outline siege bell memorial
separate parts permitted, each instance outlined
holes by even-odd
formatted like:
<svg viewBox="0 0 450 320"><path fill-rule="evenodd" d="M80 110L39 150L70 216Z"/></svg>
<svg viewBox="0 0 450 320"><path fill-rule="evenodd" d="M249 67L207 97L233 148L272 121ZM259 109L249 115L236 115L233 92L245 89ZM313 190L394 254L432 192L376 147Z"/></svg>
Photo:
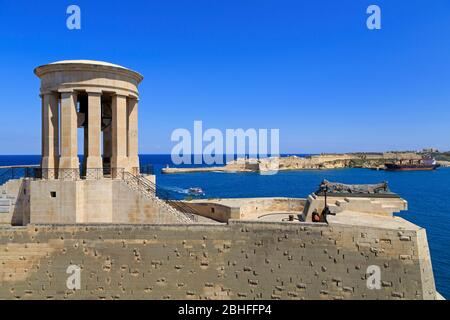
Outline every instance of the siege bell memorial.
<svg viewBox="0 0 450 320"><path fill-rule="evenodd" d="M37 67L34 72L41 80L40 94L42 101L42 168L43 174L46 178L73 179L79 176L79 168L78 151L82 151L84 156L82 167L82 173L88 178L106 174L118 175L122 169L137 174L139 169L138 146L138 86L143 77L138 73L120 66L108 63L83 60L61 61ZM77 128L84 128L84 150L78 150Z"/></svg>
<svg viewBox="0 0 450 320"><path fill-rule="evenodd" d="M138 85L144 79L139 73L111 63L86 60L71 60L47 64L36 68L35 73L41 80L40 93L42 105L42 161L39 168L27 167L23 177L7 179L0 187L0 299L430 299L438 299L425 229L393 214L408 209L407 201L389 190L387 183L368 185L350 185L326 181L305 199L284 197L177 200L161 197L154 174L141 172L138 151ZM67 270L70 265L80 269L80 288L67 288ZM382 281L375 291L367 283L374 265L382 272ZM83 150L78 150L78 128L83 129Z"/></svg>

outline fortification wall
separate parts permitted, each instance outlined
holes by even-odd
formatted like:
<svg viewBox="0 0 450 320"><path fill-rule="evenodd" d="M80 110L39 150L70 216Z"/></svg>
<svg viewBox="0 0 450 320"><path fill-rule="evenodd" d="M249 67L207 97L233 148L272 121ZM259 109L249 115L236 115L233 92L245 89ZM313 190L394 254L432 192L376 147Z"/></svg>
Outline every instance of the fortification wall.
<svg viewBox="0 0 450 320"><path fill-rule="evenodd" d="M0 299L214 299L435 299L435 290L425 231L419 228L399 230L386 228L338 225L231 221L226 225L144 225L40 226L32 225L16 228L0 227ZM382 284L379 290L368 290L366 269L371 265L380 266ZM65 272L70 264L81 267L81 286L79 290L68 290L66 284L69 275Z"/></svg>
<svg viewBox="0 0 450 320"><path fill-rule="evenodd" d="M184 202L191 208L195 210L196 214L205 217L221 222L226 222L230 219L240 219L240 212L239 208L230 207L226 205L211 202L207 202L199 201L197 202L189 201Z"/></svg>
<svg viewBox="0 0 450 320"><path fill-rule="evenodd" d="M195 209L198 214L221 222L226 222L230 219L240 219L245 220L256 219L262 215L275 212L282 213L291 213L298 214L302 212L304 208L306 200L300 198L268 197L266 198L232 198L210 199L203 199L187 201L186 202L189 206Z"/></svg>
<svg viewBox="0 0 450 320"><path fill-rule="evenodd" d="M271 212L289 212L300 213L303 211L305 203L305 199L291 198L255 198L253 199L249 199L247 202L243 203L240 209L241 217L243 219L251 217L257 217L264 214Z"/></svg>
<svg viewBox="0 0 450 320"><path fill-rule="evenodd" d="M62 224L85 223L176 223L178 220L155 200L147 197L141 193L130 188L123 180L103 179L99 180L80 180L76 181L44 180L30 181L31 197L30 202L31 214L31 223L35 224L58 223Z"/></svg>

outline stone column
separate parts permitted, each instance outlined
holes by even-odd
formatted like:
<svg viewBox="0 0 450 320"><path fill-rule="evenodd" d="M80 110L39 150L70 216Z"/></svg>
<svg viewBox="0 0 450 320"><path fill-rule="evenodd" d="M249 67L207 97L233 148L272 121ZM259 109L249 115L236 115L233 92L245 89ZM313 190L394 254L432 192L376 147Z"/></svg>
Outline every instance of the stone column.
<svg viewBox="0 0 450 320"><path fill-rule="evenodd" d="M110 172L111 170L112 144L112 124L111 124L104 128L103 133L103 157L104 169L110 169L104 172Z"/></svg>
<svg viewBox="0 0 450 320"><path fill-rule="evenodd" d="M138 175L139 173L138 143L138 100L135 98L128 98L127 112L128 126L127 124L128 136L127 152L129 163L129 168L133 174Z"/></svg>
<svg viewBox="0 0 450 320"><path fill-rule="evenodd" d="M88 109L87 116L88 114L87 124L88 138L86 142L87 143L86 166L86 179L98 179L103 177L101 150L101 92L88 92Z"/></svg>
<svg viewBox="0 0 450 320"><path fill-rule="evenodd" d="M115 94L112 98L112 146L111 173L113 178L121 178L124 170L128 170L127 147L127 116L127 96Z"/></svg>
<svg viewBox="0 0 450 320"><path fill-rule="evenodd" d="M77 153L77 112L76 108L77 102L77 94L74 92L61 92L61 153L59 165L59 179L79 179L79 161Z"/></svg>
<svg viewBox="0 0 450 320"><path fill-rule="evenodd" d="M42 173L42 178L47 179L54 179L56 176L56 171L58 167L59 157L59 132L58 128L59 124L58 103L58 96L54 93L49 92L41 94L42 104L42 159L41 163Z"/></svg>

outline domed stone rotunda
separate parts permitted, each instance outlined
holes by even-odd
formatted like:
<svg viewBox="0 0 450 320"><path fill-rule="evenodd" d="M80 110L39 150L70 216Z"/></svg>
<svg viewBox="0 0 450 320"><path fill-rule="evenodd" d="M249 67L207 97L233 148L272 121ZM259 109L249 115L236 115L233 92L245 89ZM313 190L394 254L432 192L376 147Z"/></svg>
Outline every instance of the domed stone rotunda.
<svg viewBox="0 0 450 320"><path fill-rule="evenodd" d="M40 94L42 101L42 153L41 168L36 170L32 179L24 179L23 189L29 189L26 209L22 215L21 224L59 224L92 223L137 224L148 223L191 223L193 219L156 196L156 176L148 172L141 174L139 169L138 146L138 86L143 79L141 74L121 66L105 62L85 60L65 60L37 67L34 72L41 79ZM79 160L79 154L83 155L81 164Z"/></svg>
<svg viewBox="0 0 450 320"><path fill-rule="evenodd" d="M42 161L41 165L43 178L52 179L76 179L81 175L87 179L107 175L115 176L124 170L135 174L139 173L138 142L138 86L143 78L141 74L118 65L99 61L83 60L60 61L37 67L34 72L41 80L40 94L42 101ZM77 128L83 128L84 138L84 151L78 150ZM81 167L78 158L79 153L84 155Z"/></svg>

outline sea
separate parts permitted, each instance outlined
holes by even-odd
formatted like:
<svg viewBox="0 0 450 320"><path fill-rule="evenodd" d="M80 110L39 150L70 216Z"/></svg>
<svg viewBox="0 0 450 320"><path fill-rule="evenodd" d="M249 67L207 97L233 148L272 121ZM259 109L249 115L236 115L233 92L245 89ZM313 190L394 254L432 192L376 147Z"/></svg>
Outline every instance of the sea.
<svg viewBox="0 0 450 320"><path fill-rule="evenodd" d="M261 175L257 173L232 173L214 172L171 174L161 174L161 169L168 165L173 167L171 155L140 155L141 165L151 164L155 171L158 187L167 190L173 198L181 199L189 197L188 189L192 187L201 187L205 193L202 197L206 198L227 197L234 198L257 197L297 197L304 198L316 190L323 179L335 182L355 184L377 183L387 181L390 189L408 201L408 211L396 214L426 229L430 248L435 279L437 289L446 299L450 299L450 256L449 252L450 240L450 168L440 168L434 171L391 172L363 169L341 169L297 171L282 171L272 175ZM0 159L0 166L40 164L40 155L16 155L12 156L2 155ZM199 166L197 165L183 165L187 166Z"/></svg>

